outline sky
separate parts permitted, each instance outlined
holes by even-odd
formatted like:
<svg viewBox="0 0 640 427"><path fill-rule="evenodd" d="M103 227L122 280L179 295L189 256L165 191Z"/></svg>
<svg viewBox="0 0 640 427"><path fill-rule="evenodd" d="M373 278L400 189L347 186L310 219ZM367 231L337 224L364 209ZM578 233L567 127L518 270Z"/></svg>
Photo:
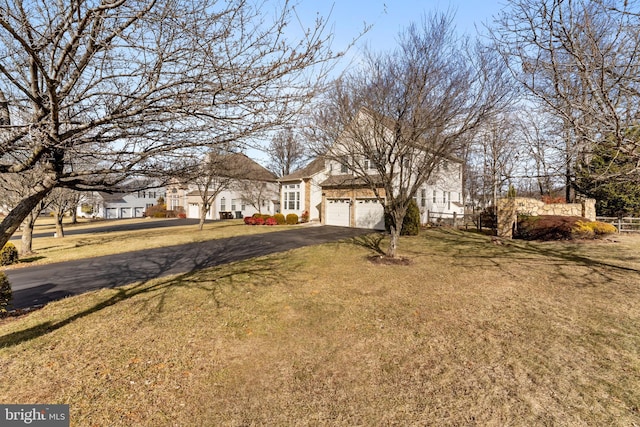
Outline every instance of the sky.
<svg viewBox="0 0 640 427"><path fill-rule="evenodd" d="M493 16L497 16L504 5L504 0L302 0L298 0L295 7L300 23L291 22L289 30L295 35L297 29L302 35L302 28L314 27L318 15L325 18L334 37L332 48L334 52L344 50L354 38L358 36L366 25L371 27L355 44L334 70L337 75L363 51L367 48L377 51L390 51L396 47L398 33L413 22L419 23L425 14L450 11L454 16L453 25L460 34L476 35L476 27L482 30L482 23L491 23ZM246 154L263 164L267 164L266 153L259 151L251 150Z"/></svg>
<svg viewBox="0 0 640 427"><path fill-rule="evenodd" d="M356 55L367 46L376 51L392 50L396 45L398 33L412 22L419 23L423 15L435 12L452 12L454 16L454 25L458 32L472 35L476 34L475 24L481 29L483 23L491 23L492 17L497 15L504 6L504 1L497 0L335 0L302 0L295 8L304 25L312 25L317 15L327 18L334 35L334 50L342 49L361 32L365 25L372 25L371 29L356 43L351 54Z"/></svg>

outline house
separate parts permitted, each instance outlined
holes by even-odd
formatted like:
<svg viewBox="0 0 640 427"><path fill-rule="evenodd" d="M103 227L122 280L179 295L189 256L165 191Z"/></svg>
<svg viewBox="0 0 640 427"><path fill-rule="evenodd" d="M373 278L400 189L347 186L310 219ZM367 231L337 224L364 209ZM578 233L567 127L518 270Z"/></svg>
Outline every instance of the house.
<svg viewBox="0 0 640 427"><path fill-rule="evenodd" d="M312 161L307 166L281 178L278 181L280 185L280 198L281 214L287 215L292 213L301 217L304 212L309 212L309 221L321 221L322 199L322 192L321 183L326 180L329 175L327 171L326 162L324 158L319 157Z"/></svg>
<svg viewBox="0 0 640 427"><path fill-rule="evenodd" d="M309 211L310 219L328 225L385 230L384 209L378 198L384 199L385 193L382 184L376 185L374 177L378 176L373 163L364 158L354 159L352 155L346 160L338 161L336 157L348 157L334 154L329 158L318 157L306 167L280 179L281 189L280 197L283 214L294 213L300 216L305 211ZM421 212L421 220L423 224L462 217L464 213L462 178L462 160L451 157L440 159L435 171L430 180L419 188L415 200ZM361 173L357 174L348 165L357 165ZM375 184L377 192L371 189ZM363 178L367 176L369 182Z"/></svg>
<svg viewBox="0 0 640 427"><path fill-rule="evenodd" d="M175 180L167 186L167 209L184 212L187 218L199 219L204 205L204 199L208 199L210 206L205 215L205 219L217 219L240 218L253 215L254 213L273 214L279 212L278 187L276 176L258 163L241 153L230 153L222 155L217 155L217 167L207 169L212 175L204 177L199 177L183 182Z"/></svg>
<svg viewBox="0 0 640 427"><path fill-rule="evenodd" d="M88 193L84 196L79 205L77 214L81 217L88 217L109 219L132 218L143 217L146 210L150 207L157 204L159 199L164 199L166 195L164 187L156 187L143 190L133 190L129 192L125 192L109 193L96 191Z"/></svg>

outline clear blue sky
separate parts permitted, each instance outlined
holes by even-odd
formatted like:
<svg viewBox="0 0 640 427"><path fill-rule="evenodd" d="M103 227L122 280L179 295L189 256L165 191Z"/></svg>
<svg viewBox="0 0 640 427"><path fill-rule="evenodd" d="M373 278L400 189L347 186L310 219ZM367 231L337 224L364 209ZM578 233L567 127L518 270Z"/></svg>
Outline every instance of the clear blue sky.
<svg viewBox="0 0 640 427"><path fill-rule="evenodd" d="M356 43L354 55L366 46L376 50L390 50L395 47L398 33L412 22L419 23L423 15L434 12L451 12L455 15L454 24L459 33L476 34L475 25L481 28L483 23L491 23L493 16L497 15L504 6L504 1L497 0L370 0L300 0L300 4L295 7L304 25L311 26L318 14L328 19L335 35L334 50L342 49L362 30L365 24L374 26Z"/></svg>

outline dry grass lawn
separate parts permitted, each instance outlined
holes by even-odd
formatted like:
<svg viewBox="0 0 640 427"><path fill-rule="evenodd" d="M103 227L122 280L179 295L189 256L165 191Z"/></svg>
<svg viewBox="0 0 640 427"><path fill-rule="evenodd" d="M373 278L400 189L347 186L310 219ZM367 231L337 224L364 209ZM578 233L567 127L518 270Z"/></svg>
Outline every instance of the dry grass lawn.
<svg viewBox="0 0 640 427"><path fill-rule="evenodd" d="M366 260L372 251L361 245L346 242L310 247L236 264L62 300L21 318L4 320L0 326L0 368L4 376L0 399L4 403L69 403L74 426L421 425L477 425L640 426L640 238L616 237L617 242L571 243L512 242L496 246L487 236L446 230L429 230L416 237L401 239L400 252L414 261L411 265L375 265Z"/></svg>

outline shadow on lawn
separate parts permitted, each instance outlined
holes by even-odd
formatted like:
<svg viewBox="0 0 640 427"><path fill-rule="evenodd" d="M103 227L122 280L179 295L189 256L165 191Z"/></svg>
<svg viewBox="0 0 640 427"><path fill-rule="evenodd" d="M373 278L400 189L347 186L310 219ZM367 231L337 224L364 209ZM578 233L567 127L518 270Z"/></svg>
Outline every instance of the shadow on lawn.
<svg viewBox="0 0 640 427"><path fill-rule="evenodd" d="M257 283L261 286L270 286L282 277L283 268L293 272L296 266L283 260L271 258L260 258L245 262L220 266L226 263L224 254L231 248L220 247L218 251L201 250L197 253L190 252L189 257L191 268L188 272L167 278L155 278L171 274L176 267L184 268L185 256L177 252L170 253L158 260L145 263L146 268L130 268L128 264L116 263L109 265L103 274L122 278L111 283L115 293L108 298L88 308L61 320L45 322L24 330L14 332L0 337L0 348L13 346L45 335L61 328L75 321L127 300L143 295L149 295L143 303L147 308L152 304L157 312L163 312L166 306L167 291L181 287L201 289L211 293L218 308L223 305L219 295L222 286L240 286L248 282ZM43 285L33 290L37 292L48 292L52 299L75 295L69 291L54 291L55 285ZM241 274L243 280L237 281L233 279ZM127 287L122 285L136 282L141 282ZM236 254L241 249L233 248Z"/></svg>
<svg viewBox="0 0 640 427"><path fill-rule="evenodd" d="M505 263L518 263L527 260L542 261L555 268L558 275L563 276L562 267L577 266L587 267L591 275L582 277L586 284L599 282L595 279L599 277L605 280L612 280L614 274L640 273L640 269L624 265L628 257L620 256L616 258L620 263L610 260L598 259L600 254L607 252L606 258L611 258L614 243L596 241L583 243L568 241L542 242L515 239L511 240L493 238L479 234L449 229L443 229L434 234L430 234L428 238L436 238L447 244L443 249L461 261L481 258L489 261L499 268L504 268ZM593 255L587 253L590 248Z"/></svg>

